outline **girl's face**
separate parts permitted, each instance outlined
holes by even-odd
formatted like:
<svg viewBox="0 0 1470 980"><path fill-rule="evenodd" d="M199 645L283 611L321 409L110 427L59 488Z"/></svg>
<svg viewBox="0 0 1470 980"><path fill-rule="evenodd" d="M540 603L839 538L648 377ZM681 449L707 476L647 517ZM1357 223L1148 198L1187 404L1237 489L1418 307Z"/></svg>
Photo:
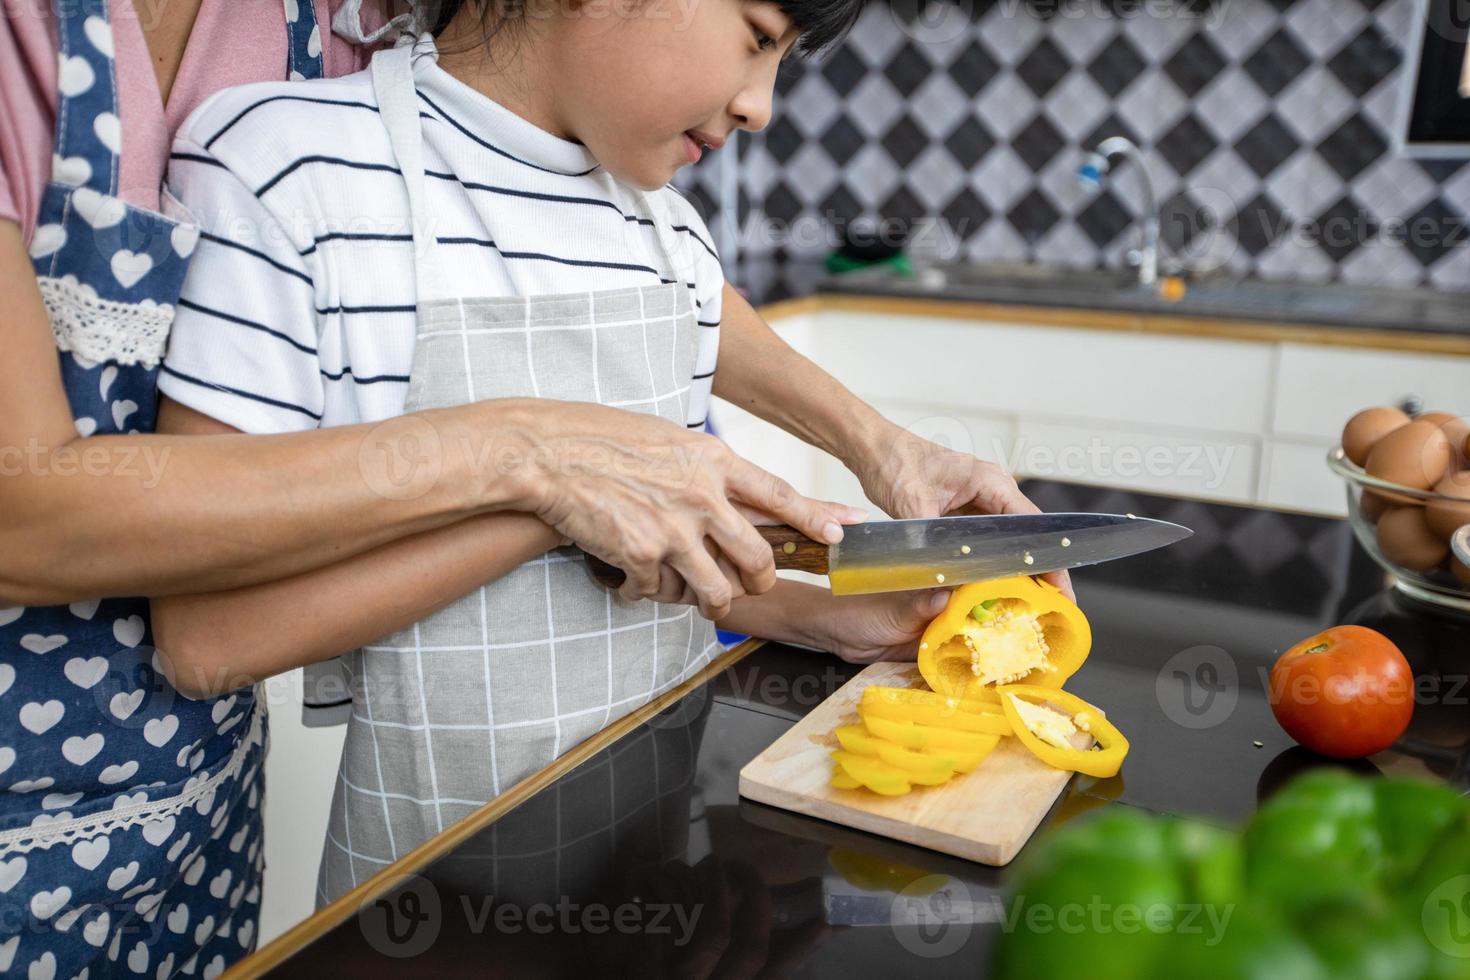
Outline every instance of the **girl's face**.
<svg viewBox="0 0 1470 980"><path fill-rule="evenodd" d="M550 85L548 110L563 136L582 142L614 178L649 192L666 184L677 169L691 163L685 132L693 129L718 142L737 128L758 132L769 123L777 67L799 36L794 24L772 0L562 0L562 6L548 23L537 54Z"/></svg>

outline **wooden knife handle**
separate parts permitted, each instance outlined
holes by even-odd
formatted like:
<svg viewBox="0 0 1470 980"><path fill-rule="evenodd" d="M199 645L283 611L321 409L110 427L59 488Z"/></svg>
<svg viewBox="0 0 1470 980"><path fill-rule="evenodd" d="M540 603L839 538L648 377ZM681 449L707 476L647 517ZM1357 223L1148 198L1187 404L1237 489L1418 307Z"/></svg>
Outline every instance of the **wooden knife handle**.
<svg viewBox="0 0 1470 980"><path fill-rule="evenodd" d="M756 530L772 548L775 567L779 569L789 569L825 575L829 572L829 545L809 538L789 525L756 526ZM586 554L586 564L589 572L595 581L607 588L614 589L621 587L626 577L624 571L590 554Z"/></svg>

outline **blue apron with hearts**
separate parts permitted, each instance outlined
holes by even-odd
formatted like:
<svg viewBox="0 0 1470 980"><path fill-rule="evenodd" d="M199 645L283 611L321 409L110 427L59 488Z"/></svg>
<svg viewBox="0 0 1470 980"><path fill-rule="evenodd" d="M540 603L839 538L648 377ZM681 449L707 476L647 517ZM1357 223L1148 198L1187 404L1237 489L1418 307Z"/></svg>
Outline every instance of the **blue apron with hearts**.
<svg viewBox="0 0 1470 980"><path fill-rule="evenodd" d="M214 700L191 701L173 690L152 647L146 598L105 598L52 607L0 608L0 974L34 977L215 975L254 948L264 856L260 815L265 732L264 708L248 688ZM156 417L155 378L198 231L165 192L164 215L128 205L117 196L121 136L107 0L53 0L59 34L57 115L52 179L43 193L30 252L58 345L61 374L78 431L84 436L153 431ZM311 0L284 0L290 55L282 75L311 78L322 74L321 41ZM109 439L98 439L72 465L108 466L124 478L155 481L167 460L105 448ZM44 457L63 479L64 456Z"/></svg>

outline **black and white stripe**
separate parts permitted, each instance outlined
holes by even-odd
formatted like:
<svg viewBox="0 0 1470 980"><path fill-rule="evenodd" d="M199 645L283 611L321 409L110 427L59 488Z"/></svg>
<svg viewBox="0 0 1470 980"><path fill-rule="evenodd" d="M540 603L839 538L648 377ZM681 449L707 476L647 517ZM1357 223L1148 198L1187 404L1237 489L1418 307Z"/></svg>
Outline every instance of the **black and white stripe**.
<svg viewBox="0 0 1470 980"><path fill-rule="evenodd" d="M160 387L166 395L245 431L279 431L387 419L403 412L416 330L412 238L400 173L381 123L367 72L328 82L257 85L221 93L182 127L171 156L170 188L199 219L203 230L177 312ZM539 130L432 67L418 76L433 229L452 282L464 283L466 297L553 294L677 282L689 289L702 328L687 423L693 429L705 424L717 353L723 277L707 230L693 206L671 186L647 193L619 183L578 146Z"/></svg>

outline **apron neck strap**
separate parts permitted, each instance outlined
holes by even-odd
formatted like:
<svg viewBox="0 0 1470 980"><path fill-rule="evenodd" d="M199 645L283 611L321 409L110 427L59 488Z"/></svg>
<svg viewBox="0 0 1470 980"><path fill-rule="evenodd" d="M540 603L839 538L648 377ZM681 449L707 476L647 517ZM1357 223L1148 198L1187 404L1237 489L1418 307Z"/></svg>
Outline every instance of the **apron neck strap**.
<svg viewBox="0 0 1470 980"><path fill-rule="evenodd" d="M322 39L316 15L314 0L283 0L288 42L287 79L294 81L324 77Z"/></svg>
<svg viewBox="0 0 1470 980"><path fill-rule="evenodd" d="M371 62L372 81L381 116L407 190L414 245L416 287L418 304L448 296L429 209L423 161L422 133L413 70L414 46L405 36L396 47L375 53Z"/></svg>
<svg viewBox="0 0 1470 980"><path fill-rule="evenodd" d="M108 196L116 195L122 134L118 109L113 55L114 45L107 0L53 0L53 12L59 28L58 79L58 101L54 138L53 181L91 189Z"/></svg>

